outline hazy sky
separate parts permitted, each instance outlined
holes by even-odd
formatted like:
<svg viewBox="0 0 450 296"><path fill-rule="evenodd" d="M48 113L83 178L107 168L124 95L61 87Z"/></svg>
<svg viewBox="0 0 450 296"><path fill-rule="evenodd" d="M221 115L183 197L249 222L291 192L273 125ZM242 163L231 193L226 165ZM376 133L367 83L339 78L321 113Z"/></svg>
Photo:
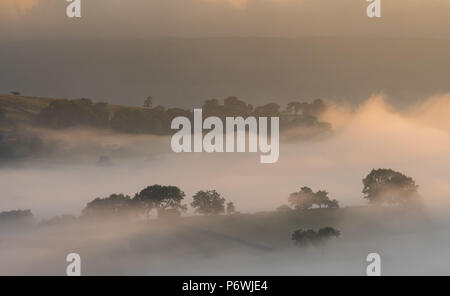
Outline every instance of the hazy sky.
<svg viewBox="0 0 450 296"><path fill-rule="evenodd" d="M103 37L206 36L281 36L286 37L309 36L338 36L429 37L450 38L450 19L447 15L450 11L450 0L408 0L382 1L382 19L368 19L365 12L368 4L365 0L190 0L110 0L82 1L82 10L83 16L81 20L68 19L65 15L66 1L62 0L0 0L0 38L5 39L39 38L44 37L82 37L86 36Z"/></svg>

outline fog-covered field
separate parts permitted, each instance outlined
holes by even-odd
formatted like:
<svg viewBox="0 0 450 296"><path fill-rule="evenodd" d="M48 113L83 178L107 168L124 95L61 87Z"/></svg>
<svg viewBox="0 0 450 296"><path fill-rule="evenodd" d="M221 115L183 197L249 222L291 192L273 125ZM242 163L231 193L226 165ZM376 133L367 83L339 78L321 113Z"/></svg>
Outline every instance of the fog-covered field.
<svg viewBox="0 0 450 296"><path fill-rule="evenodd" d="M450 258L448 252L450 245L447 220L431 218L430 213L425 211L413 212L403 209L355 207L346 209L298 211L215 217L192 217L171 221L152 220L143 222L109 221L86 222L80 221L62 225L43 226L13 231L1 229L2 240L0 246L1 274L38 274L65 275L67 264L65 260L68 253L76 252L82 256L82 274L89 275L307 275L365 275L367 263L366 256L373 252L380 253L382 260L382 272L386 275L449 275ZM301 248L294 246L290 238L291 232L300 227L318 228L329 224L343 231L341 237L331 240L321 246Z"/></svg>

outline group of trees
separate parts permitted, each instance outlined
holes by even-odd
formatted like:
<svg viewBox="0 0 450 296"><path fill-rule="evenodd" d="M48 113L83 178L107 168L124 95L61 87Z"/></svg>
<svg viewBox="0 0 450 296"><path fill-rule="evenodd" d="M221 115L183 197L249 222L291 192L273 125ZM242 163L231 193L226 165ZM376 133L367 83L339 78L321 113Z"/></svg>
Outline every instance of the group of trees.
<svg viewBox="0 0 450 296"><path fill-rule="evenodd" d="M78 126L89 126L101 128L107 127L110 119L110 116L107 103L93 103L90 99L82 98L83 99L71 100L56 100L51 102L46 108L42 109L36 120L37 120L37 124L51 128L68 128Z"/></svg>
<svg viewBox="0 0 450 296"><path fill-rule="evenodd" d="M297 192L291 193L288 200L292 207L296 209L306 210L316 206L319 208L339 208L339 202L335 199L331 200L328 196L329 192L322 190L315 192L309 187L303 187Z"/></svg>
<svg viewBox="0 0 450 296"><path fill-rule="evenodd" d="M170 127L172 121L175 117L182 116L193 119L193 111L176 108L167 109L161 106L153 107L153 100L151 96L144 101L143 108L133 107L121 107L110 105L106 103L95 103L89 99L63 100L55 100L42 110L37 117L37 124L50 128L66 128L82 126L100 128L109 128L119 132L132 133L144 133L160 135L164 135L173 133ZM319 131L327 131L331 129L330 124L320 121L320 115L327 110L326 104L320 99L316 100L311 103L305 102L290 102L285 110L281 110L280 104L271 103L255 107L235 97L228 97L223 100L223 104L216 99L208 100L202 106L204 117L216 116L222 119L226 117L236 117L240 116L246 118L250 116L259 117L280 117L280 129L286 129L292 127L312 127Z"/></svg>
<svg viewBox="0 0 450 296"><path fill-rule="evenodd" d="M320 231L315 231L311 229L307 230L300 229L295 231L292 235L292 239L296 245L301 246L312 245L316 245L322 243L326 240L330 239L334 237L339 237L341 232L331 227L326 227L319 230Z"/></svg>
<svg viewBox="0 0 450 296"><path fill-rule="evenodd" d="M233 202L226 202L226 199L221 196L216 190L209 190L205 191L198 191L193 197L193 201L190 206L195 209L195 212L200 214L207 215L216 215L226 213L230 215L236 213L235 206ZM225 209L225 202L227 207Z"/></svg>
<svg viewBox="0 0 450 296"><path fill-rule="evenodd" d="M135 194L133 198L127 195L119 194L113 194L105 198L97 198L87 204L82 213L86 217L113 216L123 216L134 217L141 215L148 218L151 211L156 210L159 217L172 216L178 216L187 209L187 205L183 203L186 194L176 186L170 186L152 185ZM364 198L374 205L415 205L419 201L418 186L411 177L391 169L373 169L363 180L363 188ZM215 190L201 190L195 194L190 205L196 213L204 215L232 214L236 213L235 205L231 202L227 203L225 198ZM335 208L339 207L338 201L328 197L328 192L321 190L314 192L309 187L304 187L298 192L290 194L289 201L294 208L306 210L316 206L320 208ZM338 236L339 232L333 231L329 228L325 228L316 233L310 230L305 231L301 230L294 232L293 239L301 244L304 240L313 241L317 239L332 236ZM34 218L30 210L22 211L0 212L0 224L10 221L28 223ZM290 210L289 206L283 206L278 210ZM71 220L61 216L57 221L64 220Z"/></svg>
<svg viewBox="0 0 450 296"><path fill-rule="evenodd" d="M224 99L222 105L218 99L206 100L202 108L205 117L214 116L221 118L223 120L227 117L236 117L238 116L246 118L250 116L259 117L280 117L280 129L288 129L294 127L302 127L315 128L319 131L326 131L331 129L331 125L320 120L321 115L327 110L328 106L321 99L317 99L310 103L295 101L288 104L285 110L282 110L280 105L274 103L270 103L260 106L255 107L235 97L229 97Z"/></svg>
<svg viewBox="0 0 450 296"><path fill-rule="evenodd" d="M420 200L420 196L418 192L418 187L414 179L402 173L389 169L373 169L363 180L363 190L364 198L368 200L371 205L416 205ZM292 193L288 199L290 205L296 209L307 210L316 206L318 208L339 208L339 202L335 199L330 199L327 191L321 190L314 192L308 187L302 187L300 191ZM278 208L279 211L291 210L289 206L285 205Z"/></svg>
<svg viewBox="0 0 450 296"><path fill-rule="evenodd" d="M129 196L121 194L113 194L105 198L98 198L87 204L82 213L86 217L111 216L121 216L134 217L141 215L148 218L153 210L157 212L159 217L174 216L178 216L187 210L187 205L183 204L185 194L182 190L175 186L168 186L155 185L144 188L132 198ZM236 213L234 204L230 202L226 204L226 200L216 190L198 191L193 197L193 201L191 205L195 212L204 215L216 215L225 213L232 214Z"/></svg>

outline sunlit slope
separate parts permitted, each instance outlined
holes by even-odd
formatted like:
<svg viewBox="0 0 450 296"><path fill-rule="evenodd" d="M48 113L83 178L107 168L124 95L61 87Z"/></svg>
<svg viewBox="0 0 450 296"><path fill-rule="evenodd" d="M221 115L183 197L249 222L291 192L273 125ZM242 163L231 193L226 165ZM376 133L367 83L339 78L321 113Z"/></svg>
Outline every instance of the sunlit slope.
<svg viewBox="0 0 450 296"><path fill-rule="evenodd" d="M39 113L42 109L46 107L50 102L55 100L50 98L34 97L23 96L7 95L0 95L0 107L5 113L7 120L18 122L29 122L33 120Z"/></svg>

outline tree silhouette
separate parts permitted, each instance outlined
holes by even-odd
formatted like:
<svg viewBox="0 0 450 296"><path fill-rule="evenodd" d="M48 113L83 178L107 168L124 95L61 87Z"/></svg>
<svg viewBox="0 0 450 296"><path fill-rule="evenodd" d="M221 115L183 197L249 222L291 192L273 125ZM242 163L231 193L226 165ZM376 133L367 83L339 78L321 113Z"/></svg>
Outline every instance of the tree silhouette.
<svg viewBox="0 0 450 296"><path fill-rule="evenodd" d="M305 210L310 208L314 205L314 201L315 199L313 191L308 187L302 187L300 191L292 193L288 199L289 202L294 208L299 209Z"/></svg>
<svg viewBox="0 0 450 296"><path fill-rule="evenodd" d="M341 232L331 227L326 227L321 229L318 232L318 237L321 239L328 239L334 237L339 237Z"/></svg>
<svg viewBox="0 0 450 296"><path fill-rule="evenodd" d="M363 185L364 185L362 193L365 194L364 198L368 199L370 204L376 204L380 205L382 204L395 205L406 204L418 200L418 186L412 178L401 173L390 169L373 169L363 180Z"/></svg>
<svg viewBox="0 0 450 296"><path fill-rule="evenodd" d="M300 110L302 110L304 107L304 103L296 101L294 101L287 104L286 111L289 113L293 113L298 114Z"/></svg>
<svg viewBox="0 0 450 296"><path fill-rule="evenodd" d="M195 210L195 212L205 215L217 215L225 212L225 199L217 191L213 190L209 190L207 191L198 191L193 197L193 201L191 205Z"/></svg>
<svg viewBox="0 0 450 296"><path fill-rule="evenodd" d="M130 197L122 194L112 194L108 197L104 198L98 198L88 203L82 211L82 215L85 217L102 217L115 216L134 215L136 212L136 205Z"/></svg>
<svg viewBox="0 0 450 296"><path fill-rule="evenodd" d="M136 194L133 200L138 202L146 214L149 215L149 213L152 209L156 209L158 212L158 216L161 217L165 211L169 211L173 212L173 210L180 211L186 211L187 209L186 205L182 205L181 203L185 196L185 193L175 186L168 186L154 185L146 188Z"/></svg>
<svg viewBox="0 0 450 296"><path fill-rule="evenodd" d="M320 190L315 193L308 187L302 187L300 191L292 193L288 199L289 203L295 208L304 210L309 209L316 205L320 208L324 207L329 208L339 208L339 203L336 199L332 200L328 197L328 191Z"/></svg>
<svg viewBox="0 0 450 296"><path fill-rule="evenodd" d="M99 128L109 128L116 131L128 133L142 133L160 135L172 135L171 122L175 117L182 116L193 119L193 111L179 108L166 109L161 106L153 107L152 97L148 97L143 104L143 108L137 108L121 106L110 106L105 103L95 103L88 99L64 100L54 100L41 110L36 119L36 123L47 128L70 128L80 126ZM224 99L222 104L216 99L206 100L203 106L203 117L217 116L223 120L227 117L280 117L280 129L286 130L297 127L307 127L309 132L300 134L296 137L310 137L331 130L331 125L320 120L320 115L328 108L322 100L316 100L311 103L297 103L288 105L289 112L280 112L280 106L275 103L270 103L256 107L232 96Z"/></svg>
<svg viewBox="0 0 450 296"><path fill-rule="evenodd" d="M296 245L303 246L307 245L311 243L313 244L317 243L317 234L314 230L308 229L310 230L307 230L300 229L295 231L292 235L292 239Z"/></svg>
<svg viewBox="0 0 450 296"><path fill-rule="evenodd" d="M83 98L82 99L70 100L57 100L53 101L46 107L42 109L36 120L38 124L51 128L69 128L78 126L109 127L109 118L108 103L93 103L91 99Z"/></svg>
<svg viewBox="0 0 450 296"><path fill-rule="evenodd" d="M315 245L322 243L326 240L330 239L333 237L339 237L341 232L331 227L326 227L321 229L317 232L311 229L307 230L299 229L294 232L291 237L295 244L299 246L305 246L310 244Z"/></svg>
<svg viewBox="0 0 450 296"><path fill-rule="evenodd" d="M339 201L335 199L331 200L328 200L326 203L326 207L329 208L337 208L341 207L339 205Z"/></svg>
<svg viewBox="0 0 450 296"><path fill-rule="evenodd" d="M327 206L330 201L328 195L329 194L328 192L323 190L319 190L314 194L315 200L315 204L317 204L319 208L322 208L322 206Z"/></svg>

